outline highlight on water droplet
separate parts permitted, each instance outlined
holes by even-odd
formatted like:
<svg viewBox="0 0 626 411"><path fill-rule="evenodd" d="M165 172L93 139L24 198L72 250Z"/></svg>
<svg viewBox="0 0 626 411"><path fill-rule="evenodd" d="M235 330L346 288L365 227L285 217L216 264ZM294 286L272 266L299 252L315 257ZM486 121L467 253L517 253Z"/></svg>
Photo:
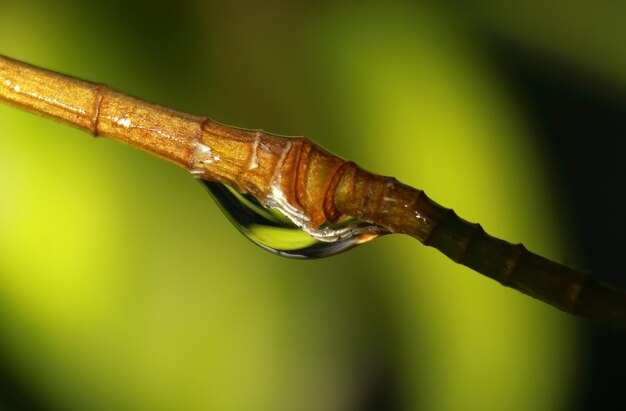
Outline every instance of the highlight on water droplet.
<svg viewBox="0 0 626 411"><path fill-rule="evenodd" d="M353 219L346 219L335 224L322 226L316 229L307 226L301 217L295 220L289 213L282 210L279 202L267 201L265 206L252 196L239 193L231 187L221 183L198 180L207 187L209 192L232 223L249 239L258 245L267 250L282 256L303 259L319 258L332 256L389 233L387 229L370 223L360 222Z"/></svg>

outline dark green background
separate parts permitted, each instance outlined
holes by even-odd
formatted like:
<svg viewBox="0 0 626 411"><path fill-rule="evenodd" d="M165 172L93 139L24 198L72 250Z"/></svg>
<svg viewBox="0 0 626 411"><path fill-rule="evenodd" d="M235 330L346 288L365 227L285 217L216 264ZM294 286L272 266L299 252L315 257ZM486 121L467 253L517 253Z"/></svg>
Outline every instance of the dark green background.
<svg viewBox="0 0 626 411"><path fill-rule="evenodd" d="M600 409L600 398L619 399L607 376L619 368L623 339L483 278L408 237L389 236L334 258L306 262L281 259L254 246L230 226L201 186L183 170L110 140L99 139L6 106L0 106L0 402L0 409L127 410L517 410ZM623 18L626 7L610 4L577 9L569 3L465 1L465 7L376 2L227 2L180 1L167 3L39 1L0 2L0 54L107 85L166 106L211 117L225 123L291 135L305 135L332 151L369 169L424 189L431 197L496 234L552 258L617 276L619 220L602 211L602 205L620 205L618 180L626 68Z"/></svg>

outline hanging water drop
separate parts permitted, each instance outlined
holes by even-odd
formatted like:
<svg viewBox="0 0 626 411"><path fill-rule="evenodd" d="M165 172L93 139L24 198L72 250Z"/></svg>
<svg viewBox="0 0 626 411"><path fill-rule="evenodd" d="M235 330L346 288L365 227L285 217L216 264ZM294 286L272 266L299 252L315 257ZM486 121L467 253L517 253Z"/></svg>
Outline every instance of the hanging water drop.
<svg viewBox="0 0 626 411"><path fill-rule="evenodd" d="M249 195L240 194L230 187L221 183L198 180L206 186L209 192L232 223L250 240L267 250L282 256L303 259L321 258L331 256L350 249L388 233L383 227L351 220L341 221L337 224L323 226L318 229L307 228L304 221L295 219L281 209L280 204L270 201L264 206L255 198Z"/></svg>

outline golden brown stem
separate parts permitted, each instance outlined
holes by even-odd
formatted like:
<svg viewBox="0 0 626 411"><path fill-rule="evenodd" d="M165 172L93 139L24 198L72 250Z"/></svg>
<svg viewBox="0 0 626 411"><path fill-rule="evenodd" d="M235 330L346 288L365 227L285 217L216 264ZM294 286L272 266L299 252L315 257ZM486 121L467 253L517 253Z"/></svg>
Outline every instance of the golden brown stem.
<svg viewBox="0 0 626 411"><path fill-rule="evenodd" d="M480 225L470 223L458 217L454 212L435 203L421 191L405 185L392 178L374 175L321 149L305 139L280 137L259 131L244 130L222 125L205 118L186 114L144 102L111 90L104 86L85 82L25 64L0 56L0 99L30 111L67 123L96 135L109 136L164 158L187 169L199 178L227 183L240 191L252 194L262 202L270 198L303 215L310 229L316 229L326 223L334 223L344 215L383 227L391 232L408 234L439 250L450 258L506 285L551 304L565 311L602 322L626 331L626 294L597 281L585 273L551 261L530 252L520 244L514 245L486 234Z"/></svg>

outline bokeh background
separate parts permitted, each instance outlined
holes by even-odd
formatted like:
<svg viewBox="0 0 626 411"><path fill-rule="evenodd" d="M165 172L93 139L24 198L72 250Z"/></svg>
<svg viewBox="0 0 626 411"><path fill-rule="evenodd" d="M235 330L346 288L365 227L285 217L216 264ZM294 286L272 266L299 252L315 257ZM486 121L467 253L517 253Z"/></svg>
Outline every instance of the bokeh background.
<svg viewBox="0 0 626 411"><path fill-rule="evenodd" d="M625 337L570 316L476 274L408 237L388 236L333 258L303 262L279 258L256 247L231 226L201 186L182 169L108 139L93 139L77 130L1 105L0 110L0 410L316 410L598 410L624 406ZM593 272L608 281L626 287L622 250L625 221L623 140L626 129L626 7L618 2L500 2L485 0L416 5L411 2L310 2L281 0L226 2L182 0L170 2L36 0L0 2L0 54L113 87L148 100L231 124L289 135L306 135L331 151L373 170L426 190L431 197L504 239L523 242L536 252Z"/></svg>

